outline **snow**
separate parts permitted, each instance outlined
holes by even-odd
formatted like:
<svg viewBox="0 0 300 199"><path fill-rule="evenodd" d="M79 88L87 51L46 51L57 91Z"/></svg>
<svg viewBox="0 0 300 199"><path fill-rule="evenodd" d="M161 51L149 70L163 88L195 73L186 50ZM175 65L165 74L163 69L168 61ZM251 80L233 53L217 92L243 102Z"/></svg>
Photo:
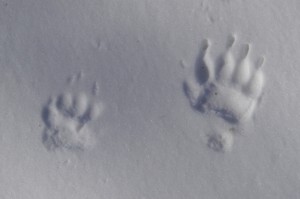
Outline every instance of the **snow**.
<svg viewBox="0 0 300 199"><path fill-rule="evenodd" d="M288 198L300 198L300 160L298 152L300 148L299 126L300 114L298 79L300 75L299 65L300 27L299 15L300 3L295 0L284 1L274 0L187 0L183 1L157 0L50 0L25 0L0 0L0 103L1 107L0 128L0 199L64 198L147 199L155 198L168 199L220 198L224 199L253 198L275 199ZM206 95L205 111L199 111L191 102L199 100L199 93L206 81L194 84L192 78L198 78L206 72L195 74L195 68L201 60L201 43L209 40L211 66L224 66L216 61L230 51L233 61L224 61L230 64L246 57L249 63L236 64L248 67L236 73L232 81L225 75L225 83L209 76L211 81L218 88L219 97ZM253 85L254 93L241 88L250 76L258 77ZM183 89L185 82L192 82L189 87L196 90L189 95ZM228 47L230 35L236 36L231 52ZM228 114L237 115L234 124L225 119ZM250 47L250 51L242 56L245 45ZM251 101L255 104L251 110L245 107ZM246 112L250 112L243 122L239 119ZM265 59L261 67L257 67L261 56ZM45 132L50 138L45 142ZM225 74L232 74L228 67ZM46 109L51 115L43 114Z"/></svg>

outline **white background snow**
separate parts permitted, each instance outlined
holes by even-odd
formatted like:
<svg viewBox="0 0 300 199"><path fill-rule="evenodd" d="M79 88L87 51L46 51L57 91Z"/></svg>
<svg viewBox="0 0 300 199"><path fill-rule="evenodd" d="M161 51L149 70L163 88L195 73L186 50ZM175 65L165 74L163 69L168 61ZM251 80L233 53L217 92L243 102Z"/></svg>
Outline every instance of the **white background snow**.
<svg viewBox="0 0 300 199"><path fill-rule="evenodd" d="M265 199L300 198L300 135L299 70L300 44L300 1L294 0L154 0L1 0L0 7L0 199L84 199L154 199L235 199L260 198ZM184 62L187 67L194 67L201 41L207 38L213 43L213 54L218 55L224 48L227 37L233 33L237 34L239 42L253 44L252 57L265 56L266 62L263 69L266 80L263 98L253 118L235 139L231 152L221 153L209 149L205 142L205 134L214 129L218 119L193 111L182 89L185 71L179 62ZM96 80L99 84L99 99L105 106L105 110L99 119L90 123L89 128L95 132L97 145L92 149L82 151L62 150L48 151L43 144L42 135L45 125L41 113L49 98L59 94L69 87L66 79L79 72L83 73L82 80L73 85L73 90L89 92Z"/></svg>

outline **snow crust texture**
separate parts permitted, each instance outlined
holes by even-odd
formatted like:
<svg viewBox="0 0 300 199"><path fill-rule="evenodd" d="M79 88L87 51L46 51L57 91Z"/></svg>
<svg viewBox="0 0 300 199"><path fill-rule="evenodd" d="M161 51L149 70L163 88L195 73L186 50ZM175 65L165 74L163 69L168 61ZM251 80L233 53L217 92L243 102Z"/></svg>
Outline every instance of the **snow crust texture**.
<svg viewBox="0 0 300 199"><path fill-rule="evenodd" d="M46 128L44 132L43 138L43 142L47 149L65 148L70 149L78 149L83 150L91 147L95 144L95 140L92 133L87 124L92 121L97 119L101 114L103 110L103 106L101 102L96 102L89 97L87 93L83 92L75 93L77 92L67 92L67 91L63 93L51 98L48 103L44 108L42 115ZM93 93L96 91L93 87ZM75 83L73 79L71 83Z"/></svg>

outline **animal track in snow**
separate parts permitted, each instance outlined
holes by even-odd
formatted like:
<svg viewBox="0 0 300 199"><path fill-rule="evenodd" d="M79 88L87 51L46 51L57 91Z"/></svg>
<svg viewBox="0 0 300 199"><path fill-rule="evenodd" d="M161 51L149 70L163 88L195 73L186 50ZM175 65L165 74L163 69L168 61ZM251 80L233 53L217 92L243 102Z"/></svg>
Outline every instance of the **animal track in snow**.
<svg viewBox="0 0 300 199"><path fill-rule="evenodd" d="M247 44L243 47L239 56L234 57L233 52L234 45L236 41L236 37L232 34L228 39L226 50L218 61L211 58L210 51L211 44L209 40L204 40L195 68L193 72L193 76L189 76L184 83L184 90L188 98L193 109L202 112L210 112L215 114L230 124L236 124L247 120L251 118L257 106L257 104L262 95L264 84L264 76L261 67L264 62L264 58L260 57L256 63L253 63L249 56L251 49L251 45Z"/></svg>
<svg viewBox="0 0 300 199"><path fill-rule="evenodd" d="M231 151L234 139L233 134L233 129L230 129L230 130L220 133L215 133L208 135L207 136L207 146L211 149L218 152L226 152Z"/></svg>
<svg viewBox="0 0 300 199"><path fill-rule="evenodd" d="M78 149L83 150L92 147L95 143L94 144L93 134L89 128L87 124L92 121L97 119L100 116L103 109L103 106L101 102L95 102L95 100L86 93L82 92L81 93L71 92L65 92L59 95L51 98L48 103L44 108L42 115L44 122L46 127L43 136L43 142L47 149L65 148L70 149Z"/></svg>

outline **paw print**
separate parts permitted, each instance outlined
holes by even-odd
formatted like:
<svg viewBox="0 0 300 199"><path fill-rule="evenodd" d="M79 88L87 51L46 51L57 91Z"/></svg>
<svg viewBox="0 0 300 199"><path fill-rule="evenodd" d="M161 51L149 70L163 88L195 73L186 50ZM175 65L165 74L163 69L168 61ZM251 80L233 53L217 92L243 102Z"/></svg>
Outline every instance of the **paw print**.
<svg viewBox="0 0 300 199"><path fill-rule="evenodd" d="M232 125L250 119L256 109L258 102L262 95L264 84L264 76L261 67L264 62L264 58L260 57L256 63L252 62L249 56L251 49L251 44L246 44L239 57L234 57L233 50L236 39L234 35L231 35L228 39L228 43L225 51L218 62L212 59L209 52L211 45L210 40L205 40L202 46L201 53L197 62L194 74L195 78L188 77L184 84L184 89L192 107L196 110L202 112L212 112Z"/></svg>
<svg viewBox="0 0 300 199"><path fill-rule="evenodd" d="M207 136L207 144L208 148L209 148L217 152L227 152L231 151L234 139L232 131L226 131L221 134L220 133L216 133L208 135Z"/></svg>
<svg viewBox="0 0 300 199"><path fill-rule="evenodd" d="M103 107L102 103L96 102L90 98L86 93L78 93L76 94L68 92L63 93L50 99L48 104L45 107L42 114L45 125L46 126L43 137L43 142L47 149L51 149L60 148L75 149L79 149L83 150L91 147L94 145L94 141L91 130L88 128L87 124L92 121L96 120L102 113Z"/></svg>

